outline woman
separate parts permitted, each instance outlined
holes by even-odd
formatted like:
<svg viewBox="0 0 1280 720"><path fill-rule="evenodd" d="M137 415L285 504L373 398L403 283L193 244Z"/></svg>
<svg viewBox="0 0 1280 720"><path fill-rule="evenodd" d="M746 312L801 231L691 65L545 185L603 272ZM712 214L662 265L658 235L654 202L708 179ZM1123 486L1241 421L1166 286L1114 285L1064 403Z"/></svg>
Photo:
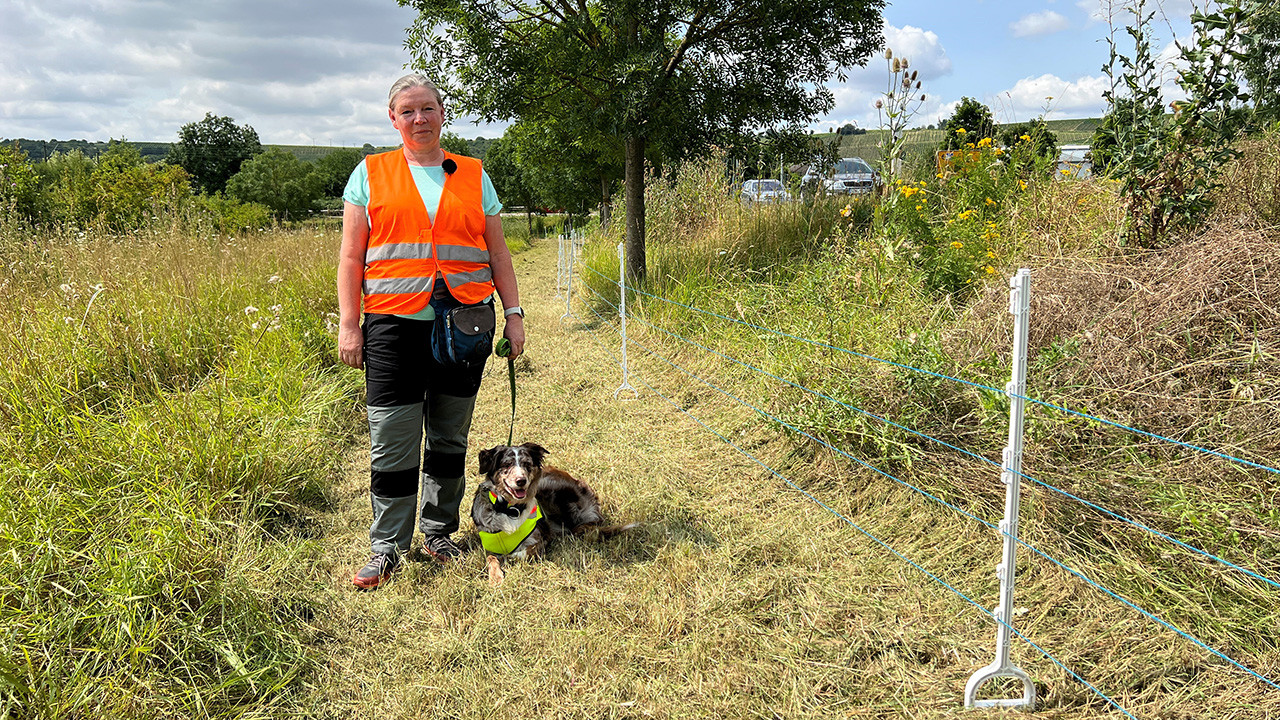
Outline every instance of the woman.
<svg viewBox="0 0 1280 720"><path fill-rule="evenodd" d="M438 89L422 75L400 77L389 93L389 116L404 145L395 151L369 156L354 170L344 193L343 233L337 279L339 307L339 353L343 363L366 371L367 405L371 439L371 558L353 577L355 587L375 589L399 568L410 547L415 519L425 537L424 552L443 563L462 554L450 537L459 527L459 509L464 491L467 438L484 364L462 367L438 363L429 346L437 315L461 304L491 303L495 288L505 309L505 334L515 358L524 347L523 315L510 254L505 244L499 213L502 207L488 177L477 160L444 152L440 145L444 111ZM424 426L427 442L418 463ZM363 300L364 324L359 323Z"/></svg>

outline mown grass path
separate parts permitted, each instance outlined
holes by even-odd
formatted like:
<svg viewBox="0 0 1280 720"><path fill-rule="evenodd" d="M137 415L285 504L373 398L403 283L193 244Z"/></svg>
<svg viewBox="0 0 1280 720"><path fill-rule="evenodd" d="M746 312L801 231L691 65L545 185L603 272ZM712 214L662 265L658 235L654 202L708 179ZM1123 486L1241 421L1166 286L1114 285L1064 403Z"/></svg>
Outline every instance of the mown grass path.
<svg viewBox="0 0 1280 720"><path fill-rule="evenodd" d="M514 442L535 441L551 450L550 460L596 487L612 520L645 523L626 537L604 542L560 541L542 561L512 563L502 588L488 587L480 552L443 569L420 558L388 586L374 593L355 593L349 576L367 558L367 454L358 440L324 526L315 572L320 587L313 645L322 665L299 700L311 717L504 718L947 717L959 712L965 679L992 658L994 629L970 604L937 585L735 451L642 385L639 399L620 403L611 397L621 381L619 366L592 338L616 348L617 333L561 318L565 305L555 297L556 243L545 241L515 258L527 318L528 352L518 363L518 414ZM831 505L988 606L994 604L998 539L959 517L870 475L790 450L735 408L640 357L637 371L686 408L776 467L794 470ZM1072 652L1078 670L1087 674L1099 661L1096 631L1112 623L1090 596L1033 571L1028 588L1045 601L1020 622L1036 638ZM1037 678L1046 701L1041 718L1122 717L1034 652L1018 643L1014 657ZM504 362L490 368L472 430L469 490L476 485L474 453L506 441L509 401ZM1162 662L1179 663L1182 652L1172 652Z"/></svg>

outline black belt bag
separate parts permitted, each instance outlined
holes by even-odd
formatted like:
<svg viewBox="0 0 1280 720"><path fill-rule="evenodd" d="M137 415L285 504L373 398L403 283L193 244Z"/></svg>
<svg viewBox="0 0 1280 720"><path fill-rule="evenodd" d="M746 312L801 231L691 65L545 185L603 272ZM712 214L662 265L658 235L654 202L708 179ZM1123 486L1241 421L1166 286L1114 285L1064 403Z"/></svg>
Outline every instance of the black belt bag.
<svg viewBox="0 0 1280 720"><path fill-rule="evenodd" d="M492 351L496 322L494 306L491 300L483 303L468 305L460 304L450 297L441 301L433 299L431 304L436 313L436 317L432 334L431 347L434 358L440 365L458 367L472 367L483 365Z"/></svg>

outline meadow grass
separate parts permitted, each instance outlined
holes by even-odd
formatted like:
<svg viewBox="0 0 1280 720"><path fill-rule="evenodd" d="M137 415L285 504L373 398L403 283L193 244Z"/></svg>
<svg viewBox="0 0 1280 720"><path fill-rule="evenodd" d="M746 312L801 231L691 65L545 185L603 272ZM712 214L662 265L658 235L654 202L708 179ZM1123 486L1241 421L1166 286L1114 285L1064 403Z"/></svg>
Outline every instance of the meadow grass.
<svg viewBox="0 0 1280 720"><path fill-rule="evenodd" d="M0 505L0 645L0 717L272 717L291 700L298 677L309 672L305 619L311 609L307 565L311 515L323 507L335 464L354 429L352 412L358 385L334 370L331 347L334 235L307 229L225 237L156 231L128 237L41 237L5 234L2 253L7 265L0 302L11 323L0 344L7 361L0 368L4 493Z"/></svg>

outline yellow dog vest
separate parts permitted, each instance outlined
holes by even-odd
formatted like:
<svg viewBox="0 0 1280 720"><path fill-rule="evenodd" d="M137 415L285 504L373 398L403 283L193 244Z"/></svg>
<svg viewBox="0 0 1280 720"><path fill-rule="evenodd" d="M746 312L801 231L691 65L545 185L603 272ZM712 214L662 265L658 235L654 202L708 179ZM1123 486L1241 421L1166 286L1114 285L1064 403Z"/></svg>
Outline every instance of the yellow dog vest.
<svg viewBox="0 0 1280 720"><path fill-rule="evenodd" d="M496 555L505 555L515 551L518 547L532 532L537 522L542 517L539 506L535 505L529 518L515 530L511 532L479 532L480 539L485 550ZM488 495L491 503L497 504L498 498L491 490Z"/></svg>

